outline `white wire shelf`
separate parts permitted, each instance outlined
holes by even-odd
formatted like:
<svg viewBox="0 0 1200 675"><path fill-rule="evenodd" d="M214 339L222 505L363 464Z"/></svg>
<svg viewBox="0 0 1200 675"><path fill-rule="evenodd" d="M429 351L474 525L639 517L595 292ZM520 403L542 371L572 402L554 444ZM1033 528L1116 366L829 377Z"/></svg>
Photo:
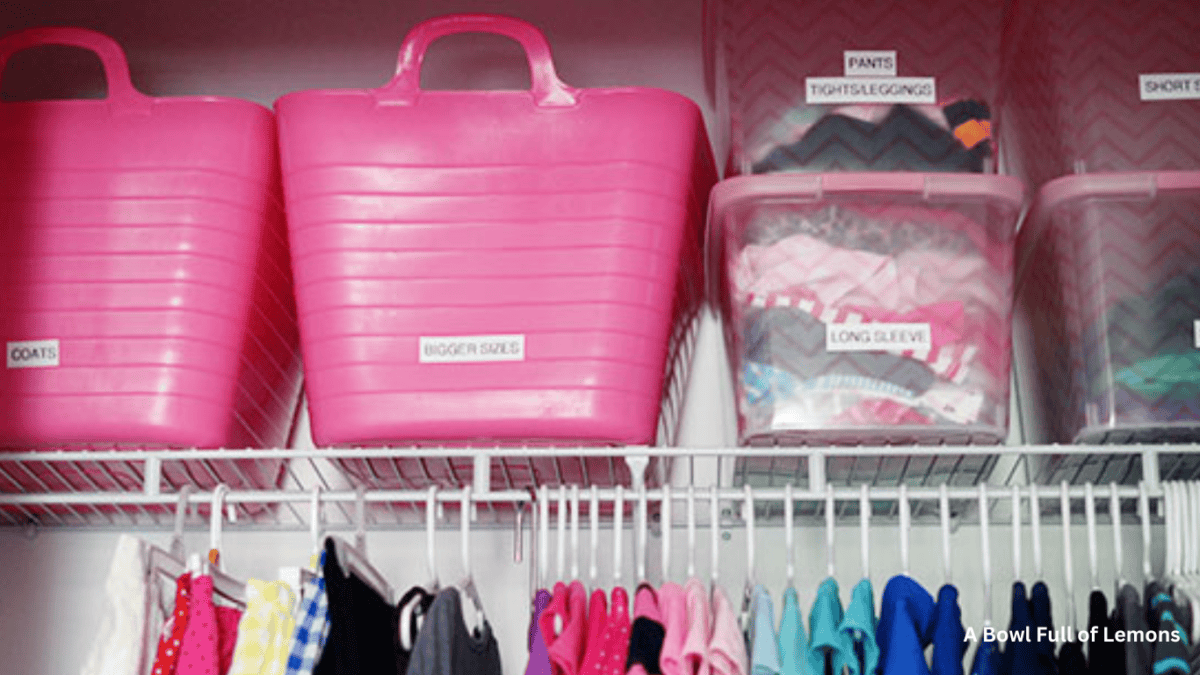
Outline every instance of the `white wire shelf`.
<svg viewBox="0 0 1200 675"><path fill-rule="evenodd" d="M690 482L701 492L717 483L723 500L738 500L742 486L750 485L762 499L756 501L756 513L763 518L783 517L783 486L794 485L796 517L821 517L827 486L834 488L839 516L856 517L860 486L868 486L876 515L895 517L900 485L908 491L914 520L936 516L938 486L947 485L951 499L969 500L980 483L995 487L1070 484L1073 499L1082 496L1083 484L1119 484L1122 498L1135 497L1137 481L1145 481L1152 496L1158 496L1159 481L1200 479L1200 444L1189 445L889 446L686 448L658 447L415 447L199 450L93 449L11 452L0 455L0 527L169 527L180 493L190 489L189 502L202 505L216 485L227 484L235 527L301 528L306 520L301 502L318 487L335 515L330 524L351 523L349 504L364 494L370 527L420 526L428 488L436 486L445 501L456 501L469 486L480 526L510 523L517 504L530 501L535 488L579 485L588 497L594 485L605 504L602 515L611 515L615 486L622 486L629 500L642 489L655 505L663 497L659 486L671 481L677 499ZM716 467L715 479L693 480L701 463Z"/></svg>

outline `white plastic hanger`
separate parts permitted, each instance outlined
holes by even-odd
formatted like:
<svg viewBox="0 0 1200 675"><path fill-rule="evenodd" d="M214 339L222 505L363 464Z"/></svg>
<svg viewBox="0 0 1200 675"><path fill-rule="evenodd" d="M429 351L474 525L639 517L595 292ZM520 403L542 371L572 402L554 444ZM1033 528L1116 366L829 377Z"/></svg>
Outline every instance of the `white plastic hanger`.
<svg viewBox="0 0 1200 675"><path fill-rule="evenodd" d="M861 571L863 579L870 579L870 564L869 531L872 506L869 496L869 487L865 483L860 486L860 521Z"/></svg>
<svg viewBox="0 0 1200 675"><path fill-rule="evenodd" d="M1148 582L1154 579L1151 561L1151 550L1152 538L1148 490L1144 481L1138 481L1138 514L1141 526L1142 542L1142 568L1144 580Z"/></svg>
<svg viewBox="0 0 1200 675"><path fill-rule="evenodd" d="M639 488L638 493L636 529L637 533L637 539L635 550L636 571L639 585L649 582L646 573L647 553L648 511L647 492L644 483Z"/></svg>
<svg viewBox="0 0 1200 675"><path fill-rule="evenodd" d="M1116 588L1114 598L1126 582L1123 569L1123 545L1121 527L1121 511L1117 483L1112 481L1109 485L1109 507L1112 523L1112 531L1114 559L1114 563L1116 570Z"/></svg>
<svg viewBox="0 0 1200 675"><path fill-rule="evenodd" d="M992 574L990 554L990 532L989 503L987 483L979 483L979 503L981 550L981 561L983 584L983 598L984 628L992 626Z"/></svg>
<svg viewBox="0 0 1200 675"><path fill-rule="evenodd" d="M1030 518L1032 541L1032 549L1035 581L1044 581L1040 516L1040 506L1038 486L1034 484L1029 487L1030 495Z"/></svg>
<svg viewBox="0 0 1200 675"><path fill-rule="evenodd" d="M578 485L572 485L570 492L570 515L571 557L570 576L573 581L580 579L579 566L579 543L580 509L580 498Z"/></svg>
<svg viewBox="0 0 1200 675"><path fill-rule="evenodd" d="M756 582L756 566L755 555L756 541L754 499L752 487L748 484L744 484L744 518L746 525L747 549L747 567L740 620L740 624L743 631L747 631L749 627L751 602L753 595L753 588Z"/></svg>
<svg viewBox="0 0 1200 675"><path fill-rule="evenodd" d="M670 570L671 556L671 540L673 520L673 501L670 483L664 483L662 490L663 496L660 508L661 540L661 582L665 583L671 580Z"/></svg>
<svg viewBox="0 0 1200 675"><path fill-rule="evenodd" d="M226 574L223 570L223 561L221 555L222 532L225 498L229 490L226 485L220 484L214 489L211 503L210 524L210 550L207 558L202 558L197 552L188 557L188 570L195 574L206 575L212 577L214 593L239 607L245 608L245 583Z"/></svg>
<svg viewBox="0 0 1200 675"><path fill-rule="evenodd" d="M186 553L183 540L184 525L189 503L189 497L193 489L191 485L184 485L179 492L174 519L173 532L169 548L165 550L146 541L147 556L146 579L152 593L146 595L145 609L147 618L151 608L157 605L162 616L170 617L174 607L166 604L162 585L158 577L160 575L175 580L186 571ZM143 631L142 663L151 663L155 656L157 645L155 631Z"/></svg>
<svg viewBox="0 0 1200 675"><path fill-rule="evenodd" d="M1019 487L1013 484L1011 491L1012 535L1013 575L1014 582L1023 581L1022 572L1022 555L1021 546L1022 532L1021 503Z"/></svg>
<svg viewBox="0 0 1200 675"><path fill-rule="evenodd" d="M1089 482L1085 484L1085 513L1087 534L1089 567L1091 590L1101 590L1099 578L1097 541L1096 520L1093 485Z"/></svg>
<svg viewBox="0 0 1200 675"><path fill-rule="evenodd" d="M836 578L835 539L835 521L836 511L833 486L827 482L826 486L825 507L827 569L827 576L830 578Z"/></svg>
<svg viewBox="0 0 1200 675"><path fill-rule="evenodd" d="M950 511L947 485L943 482L939 487L939 509L943 555L943 565L944 585L952 585L951 527Z"/></svg>
<svg viewBox="0 0 1200 675"><path fill-rule="evenodd" d="M710 554L711 558L710 565L710 598L715 596L719 581L719 561L720 519L719 496L716 484L710 486Z"/></svg>
<svg viewBox="0 0 1200 675"><path fill-rule="evenodd" d="M549 510L550 504L548 486L542 485L539 489L538 503L539 513L539 530L538 563L539 572L538 587L542 589L549 589L549 562L550 558L549 547L549 525L550 521Z"/></svg>
<svg viewBox="0 0 1200 675"><path fill-rule="evenodd" d="M795 570L794 516L794 507L793 484L789 482L785 485L784 494L784 514L786 570L786 583L788 588L794 588Z"/></svg>
<svg viewBox="0 0 1200 675"><path fill-rule="evenodd" d="M614 588L619 587L622 581L622 569L623 565L622 552L624 505L624 487L618 484L615 489L613 520L613 582Z"/></svg>
<svg viewBox="0 0 1200 675"><path fill-rule="evenodd" d="M469 599L476 613L474 622L468 622L468 627L474 627L475 631L481 630L485 621L484 607L475 584L470 559L470 518L472 503L472 489L469 483L463 488L460 515L460 545L465 576L457 585L458 589Z"/></svg>
<svg viewBox="0 0 1200 675"><path fill-rule="evenodd" d="M907 486L902 483L899 487L899 501L898 505L899 521L900 546L901 568L903 576L910 576L909 536L911 516L907 490Z"/></svg>
<svg viewBox="0 0 1200 675"><path fill-rule="evenodd" d="M339 565L342 569L344 576L348 578L353 574L364 582L383 598L386 603L394 603L395 599L393 591L386 579L370 562L365 551L336 536L329 536L333 543ZM356 521L356 540L358 532L365 532L365 523L361 521ZM365 509L356 514L365 518ZM365 545L365 536L361 539Z"/></svg>
<svg viewBox="0 0 1200 675"><path fill-rule="evenodd" d="M567 506L566 489L565 485L559 485L557 501L557 526L556 549L556 571L557 581L570 582L566 577L566 528L568 517L566 512Z"/></svg>
<svg viewBox="0 0 1200 675"><path fill-rule="evenodd" d="M694 484L689 483L687 494L687 535L688 549L687 568L686 572L689 580L696 576L696 568L695 564L696 550L696 497Z"/></svg>
<svg viewBox="0 0 1200 675"><path fill-rule="evenodd" d="M590 541L589 574L589 586L593 589L599 588L598 573L599 529L599 488L594 483L591 487L589 503Z"/></svg>
<svg viewBox="0 0 1200 675"><path fill-rule="evenodd" d="M426 530L426 561L430 582L426 591L435 595L439 589L440 585L436 562L436 524L438 519L439 505L437 497L438 489L437 485L431 485L428 490L426 500L425 518Z"/></svg>
<svg viewBox="0 0 1200 675"><path fill-rule="evenodd" d="M1062 514L1062 538L1065 594L1068 608L1068 625L1073 630L1078 627L1074 588L1074 581L1071 536L1071 508L1067 482L1063 480L1060 485L1060 510Z"/></svg>

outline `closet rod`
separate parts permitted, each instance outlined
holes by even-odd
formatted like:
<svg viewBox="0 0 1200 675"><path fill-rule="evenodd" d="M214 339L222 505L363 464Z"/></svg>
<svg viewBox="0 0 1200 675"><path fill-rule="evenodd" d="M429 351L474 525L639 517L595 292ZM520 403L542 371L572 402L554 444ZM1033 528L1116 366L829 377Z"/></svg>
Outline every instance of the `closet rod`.
<svg viewBox="0 0 1200 675"><path fill-rule="evenodd" d="M178 493L147 494L143 493L81 492L73 493L0 494L0 505L174 505L178 503ZM230 491L225 498L226 503L261 504L310 501L310 491L254 490L250 491ZM364 495L365 501L371 503L404 503L424 504L429 497L428 490L367 490ZM477 503L511 503L531 501L531 492L520 490L472 492L471 501ZM906 487L908 501L938 501L942 493L940 487ZM785 488L754 488L752 492L754 501L785 501ZM836 501L858 502L863 494L860 487L834 487L831 491ZM792 501L822 502L830 495L828 490L817 491L792 489ZM868 487L868 499L895 500L901 496L899 487ZM979 487L946 487L948 498L957 500L978 499ZM322 491L322 502L356 502L358 493L352 491ZM744 489L724 488L717 491L718 499L738 501L746 499ZM437 501L459 503L462 499L462 489L449 489L438 490ZM1121 486L1116 489L1117 498L1139 498L1140 492L1136 486ZM188 503L205 504L209 503L211 491L199 491L188 496ZM616 490L608 488L596 490L599 501L615 502ZM1088 492L1084 486L1068 487L1067 494L1072 498L1085 498ZM661 502L665 492L659 489L646 490L646 499ZM686 490L673 490L671 494L672 501L687 500ZM1147 490L1148 498L1162 497L1162 489ZM1003 493L996 491L993 500L1010 499L1007 491ZM1028 495L1028 486L1021 486L1022 495ZM1101 497L1110 500L1110 493L1104 493ZM701 498L710 499L707 491ZM1038 486L1046 490L1051 486Z"/></svg>

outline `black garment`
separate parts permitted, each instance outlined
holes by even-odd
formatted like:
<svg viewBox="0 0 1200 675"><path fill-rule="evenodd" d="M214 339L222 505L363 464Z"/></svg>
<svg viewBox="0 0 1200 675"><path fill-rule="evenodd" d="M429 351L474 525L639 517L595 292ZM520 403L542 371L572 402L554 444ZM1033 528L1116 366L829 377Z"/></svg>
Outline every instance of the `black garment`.
<svg viewBox="0 0 1200 675"><path fill-rule="evenodd" d="M1155 631L1164 631L1178 636L1178 641L1158 639L1151 644L1152 664L1152 672L1156 675L1188 675L1192 666L1189 660L1191 649L1189 637L1176 617L1181 615L1179 610L1170 594L1157 583L1153 582L1146 585L1145 595L1148 611L1147 616L1149 628Z"/></svg>
<svg viewBox="0 0 1200 675"><path fill-rule="evenodd" d="M501 675L501 663L498 645L489 623L484 619L481 628L472 634L465 625L460 595L456 588L448 588L438 593L427 614L416 641L405 675Z"/></svg>
<svg viewBox="0 0 1200 675"><path fill-rule="evenodd" d="M1059 670L1057 661L1055 657L1055 644L1051 636L1055 627L1052 619L1050 598L1048 588L1044 582L1036 582L1030 592L1030 605L1035 643L1036 665L1038 675L1058 675Z"/></svg>
<svg viewBox="0 0 1200 675"><path fill-rule="evenodd" d="M1138 592L1133 586L1127 584L1120 589L1114 611L1113 622L1116 630L1135 631L1146 632L1149 628ZM1149 674L1153 656L1151 643L1145 639L1128 638L1119 645L1124 654L1125 674Z"/></svg>
<svg viewBox="0 0 1200 675"><path fill-rule="evenodd" d="M332 539L326 539L324 573L329 608L330 630L324 649L314 669L314 675L371 675L394 672L395 665L393 619L394 608L365 582L355 575L347 576L337 560L336 547Z"/></svg>
<svg viewBox="0 0 1200 675"><path fill-rule="evenodd" d="M435 596L427 592L423 587L415 586L405 593L395 607L392 620L396 673L400 675L405 674L419 634L420 625L435 600ZM411 647L405 648L406 643Z"/></svg>
<svg viewBox="0 0 1200 675"><path fill-rule="evenodd" d="M1106 632L1110 637L1114 631L1108 613L1106 596L1098 589L1091 593L1089 600L1089 630L1096 629L1093 635L1097 638L1088 642L1089 675L1125 675L1122 645L1114 642L1108 642L1104 639Z"/></svg>
<svg viewBox="0 0 1200 675"><path fill-rule="evenodd" d="M635 664L641 664L648 675L661 675L660 662L660 657L665 635L664 625L646 617L637 617L633 622L631 628L629 651L625 667L626 672ZM653 589L644 583L638 586L637 592L641 591L643 587Z"/></svg>
<svg viewBox="0 0 1200 675"><path fill-rule="evenodd" d="M1059 653L1057 662L1058 672L1062 675L1085 675L1089 672L1087 661L1084 655L1083 647L1081 643L1073 640L1064 643Z"/></svg>
<svg viewBox="0 0 1200 675"><path fill-rule="evenodd" d="M777 147L752 167L754 173L796 170L813 171L910 171L982 173L985 158L990 155L990 142L983 142L968 150L951 131L936 124L923 114L908 106L894 105L883 120L876 124L841 115L828 115L809 128L800 140L790 145ZM965 122L971 116L971 109L954 109L955 118Z"/></svg>
<svg viewBox="0 0 1200 675"><path fill-rule="evenodd" d="M999 671L1000 675L1023 675L1036 673L1037 657L1033 641L1035 631L1024 584L1019 581L1013 584L1012 609L1009 627L1010 640L1002 652Z"/></svg>

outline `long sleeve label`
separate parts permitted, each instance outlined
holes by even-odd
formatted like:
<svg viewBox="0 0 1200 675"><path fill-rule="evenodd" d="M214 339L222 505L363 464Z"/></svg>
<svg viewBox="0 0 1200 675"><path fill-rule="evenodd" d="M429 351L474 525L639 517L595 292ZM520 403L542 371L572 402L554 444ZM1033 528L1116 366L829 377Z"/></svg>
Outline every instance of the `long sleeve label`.
<svg viewBox="0 0 1200 675"><path fill-rule="evenodd" d="M525 336L521 334L509 335L455 336L419 337L419 363L457 363L480 362L525 361Z"/></svg>
<svg viewBox="0 0 1200 675"><path fill-rule="evenodd" d="M827 323L826 328L826 351L831 352L888 351L927 351L932 349L931 325L927 323Z"/></svg>

